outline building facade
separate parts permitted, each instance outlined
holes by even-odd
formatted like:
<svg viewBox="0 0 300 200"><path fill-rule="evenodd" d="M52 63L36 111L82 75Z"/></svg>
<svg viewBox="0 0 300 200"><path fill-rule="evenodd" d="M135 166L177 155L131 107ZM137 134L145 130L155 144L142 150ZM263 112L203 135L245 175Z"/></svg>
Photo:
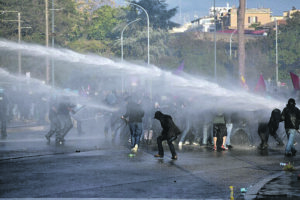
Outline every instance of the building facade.
<svg viewBox="0 0 300 200"><path fill-rule="evenodd" d="M253 8L251 9L246 9L245 15L244 28L247 29L254 29L253 25L261 25L266 24L271 22L271 10L269 9L259 9ZM230 26L227 28L230 29L237 29L237 8L232 8L229 13L230 17Z"/></svg>

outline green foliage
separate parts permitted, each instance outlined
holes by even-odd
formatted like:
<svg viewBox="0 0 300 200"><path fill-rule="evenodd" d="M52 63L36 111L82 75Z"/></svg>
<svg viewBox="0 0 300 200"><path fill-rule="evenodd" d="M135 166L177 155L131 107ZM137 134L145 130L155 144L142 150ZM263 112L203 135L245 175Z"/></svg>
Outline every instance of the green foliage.
<svg viewBox="0 0 300 200"><path fill-rule="evenodd" d="M45 0L12 0L8 1L4 0L0 0L1 10L10 11L17 11L21 13L21 27L32 27L29 29L21 28L22 40L36 43L45 44L45 40L46 36L45 31ZM76 28L78 20L78 16L81 16L77 12L75 8L75 4L73 0L66 0L62 1L54 0L54 8L60 10L55 10L54 13L55 18L54 22L55 26L55 40L57 44L64 46L69 41L76 39ZM14 22L4 21L0 25L0 37L1 37L13 40L17 40L18 36L18 30L17 32L18 25L17 21ZM17 20L17 13L3 13L0 17L1 20ZM52 28L51 30L52 11L50 10L52 7L50 0L48 5L48 9L49 18L48 16L49 30L49 40L51 40L51 36Z"/></svg>
<svg viewBox="0 0 300 200"><path fill-rule="evenodd" d="M300 39L299 41L300 35L300 12L295 12L293 17L287 20L287 24L278 27L278 58L279 70L284 72L280 74L288 73L290 71L294 71L300 68ZM266 44L268 44L270 55L271 60L275 62L276 50L275 52L276 46L275 39L276 35L275 31L272 31L267 38ZM282 78L284 77L279 77Z"/></svg>
<svg viewBox="0 0 300 200"><path fill-rule="evenodd" d="M171 21L171 18L176 15L177 11L177 7L173 8L169 10L167 9L167 5L165 0L141 0L137 1L131 1L131 2L139 5L144 8L147 12L149 16L150 26L154 29L170 30L174 27L178 26L178 24L174 22ZM142 22L143 26L147 26L147 20L145 12L143 11L138 7L132 4L130 4L131 12L129 12L127 16L130 21L131 21L138 18L143 18Z"/></svg>
<svg viewBox="0 0 300 200"><path fill-rule="evenodd" d="M101 7L95 11L93 13L90 25L88 28L87 35L87 39L92 40L104 40L108 38L112 38L116 35L112 32L114 32L114 28L119 24L122 22L119 18L121 10L119 9L113 8L109 6L103 6Z"/></svg>

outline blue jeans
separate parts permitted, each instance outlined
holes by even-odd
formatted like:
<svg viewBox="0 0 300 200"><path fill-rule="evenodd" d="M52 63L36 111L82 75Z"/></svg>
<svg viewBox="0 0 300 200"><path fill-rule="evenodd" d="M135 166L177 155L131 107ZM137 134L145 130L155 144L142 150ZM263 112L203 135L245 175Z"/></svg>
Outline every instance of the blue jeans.
<svg viewBox="0 0 300 200"><path fill-rule="evenodd" d="M286 154L289 153L295 152L294 141L295 136L297 132L297 130L295 129L288 129L287 132L288 142L286 146L285 152Z"/></svg>
<svg viewBox="0 0 300 200"><path fill-rule="evenodd" d="M226 145L231 145L230 140L232 130L233 126L233 124L232 123L228 123L226 124L227 132Z"/></svg>
<svg viewBox="0 0 300 200"><path fill-rule="evenodd" d="M136 144L139 145L140 140L143 130L142 126L143 128L142 122L130 122L129 125L131 136L131 148L133 148Z"/></svg>

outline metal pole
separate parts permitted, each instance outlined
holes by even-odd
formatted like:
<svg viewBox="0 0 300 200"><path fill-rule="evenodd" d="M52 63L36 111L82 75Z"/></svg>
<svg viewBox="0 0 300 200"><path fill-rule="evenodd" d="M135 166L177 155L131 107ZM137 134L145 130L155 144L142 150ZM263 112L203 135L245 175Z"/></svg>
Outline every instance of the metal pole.
<svg viewBox="0 0 300 200"><path fill-rule="evenodd" d="M55 15L54 10L54 0L52 0L52 35L51 33L52 39L52 48L54 48L54 33L55 35L54 30L55 32L54 27L54 13ZM52 55L51 61L52 67L51 65L52 73L52 86L53 88L55 84L54 69L54 62L53 57Z"/></svg>
<svg viewBox="0 0 300 200"><path fill-rule="evenodd" d="M49 43L49 38L48 23L48 0L45 0L45 27L46 25L45 29L45 33L46 37L45 40L46 46L48 49ZM46 56L46 84L50 83L49 82L49 63L48 56Z"/></svg>
<svg viewBox="0 0 300 200"><path fill-rule="evenodd" d="M275 21L276 33L276 87L278 83L278 29L277 20L275 17Z"/></svg>
<svg viewBox="0 0 300 200"><path fill-rule="evenodd" d="M126 25L125 26L122 31L121 34L121 60L123 63L123 34L126 28L131 24L135 22L140 20L140 18L137 19L133 21L132 21Z"/></svg>
<svg viewBox="0 0 300 200"><path fill-rule="evenodd" d="M19 11L18 13L18 44L22 43L21 42L21 15ZM18 54L18 70L20 76L22 72L21 59L21 53L19 49Z"/></svg>
<svg viewBox="0 0 300 200"><path fill-rule="evenodd" d="M231 49L232 45L232 38L233 34L238 30L236 28L231 35L230 38L230 59L232 56L232 47Z"/></svg>
<svg viewBox="0 0 300 200"><path fill-rule="evenodd" d="M217 77L216 68L216 13L215 4L215 0L214 1L214 77L216 82Z"/></svg>
<svg viewBox="0 0 300 200"><path fill-rule="evenodd" d="M128 3L136 6L140 8L146 13L147 19L147 25L148 39L148 66L150 63L150 47L149 32L149 22L150 24L149 20L149 16L146 10L141 6L137 4L130 2L126 2Z"/></svg>

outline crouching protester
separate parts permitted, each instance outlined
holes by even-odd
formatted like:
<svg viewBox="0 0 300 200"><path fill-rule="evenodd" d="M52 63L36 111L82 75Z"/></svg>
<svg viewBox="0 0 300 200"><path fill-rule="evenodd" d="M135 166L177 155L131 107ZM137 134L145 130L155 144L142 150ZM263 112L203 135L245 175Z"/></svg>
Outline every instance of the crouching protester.
<svg viewBox="0 0 300 200"><path fill-rule="evenodd" d="M285 125L285 128L288 140L285 151L285 155L289 157L291 156L295 156L297 151L296 150L294 146L294 140L296 135L299 131L300 115L300 111L296 106L296 104L295 99L291 98L288 101L288 103L281 113L281 121L284 121Z"/></svg>
<svg viewBox="0 0 300 200"><path fill-rule="evenodd" d="M283 146L284 145L283 142L278 135L277 132L276 132L279 126L281 116L281 112L280 110L276 108L277 109L272 110L271 116L269 120L269 122L263 122L259 123L258 129L258 133L261 139L261 143L258 148L262 150L267 149L268 147L268 143L269 135L273 136L279 146Z"/></svg>
<svg viewBox="0 0 300 200"><path fill-rule="evenodd" d="M177 126L175 124L171 116L169 115L164 114L161 112L156 110L154 118L160 121L162 129L163 129L160 136L157 137L158 152L159 153L153 156L156 157L164 157L164 152L163 148L162 143L164 140L167 140L168 145L172 155L172 159L175 160L177 160L177 154L176 154L174 146L172 142L177 139L177 137L181 132Z"/></svg>

